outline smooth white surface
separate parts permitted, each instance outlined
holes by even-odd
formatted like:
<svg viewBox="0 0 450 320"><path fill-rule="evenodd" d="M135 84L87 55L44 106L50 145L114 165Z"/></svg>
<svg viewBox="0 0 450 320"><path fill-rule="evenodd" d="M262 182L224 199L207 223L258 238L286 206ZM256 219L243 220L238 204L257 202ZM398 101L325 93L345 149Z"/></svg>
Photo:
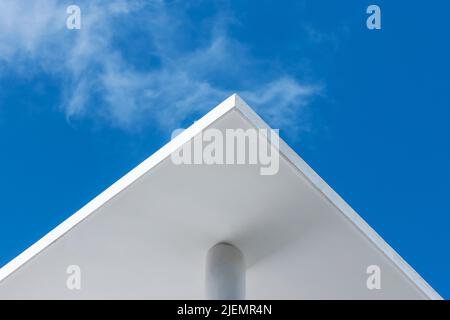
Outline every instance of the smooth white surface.
<svg viewBox="0 0 450 320"><path fill-rule="evenodd" d="M58 298L62 299L95 298L204 298L204 256L208 249L217 242L228 241L243 250L247 263L247 298L286 299L316 298L397 299L440 299L439 295L405 262L284 142L280 140L280 172L273 176L261 176L257 166L227 165L193 165L175 166L170 159L170 154L208 126L224 130L228 128L267 128L266 124L237 96L233 95L133 170L30 248L0 270L0 298ZM382 272L382 290L368 290L366 286L366 267L373 264L380 265ZM66 267L75 264L82 269L82 289L78 291L66 289Z"/></svg>
<svg viewBox="0 0 450 320"><path fill-rule="evenodd" d="M213 300L241 300L245 298L245 274L246 268L243 254L239 249L232 245L227 243L218 243L209 250L206 259L206 275L205 280L206 298Z"/></svg>

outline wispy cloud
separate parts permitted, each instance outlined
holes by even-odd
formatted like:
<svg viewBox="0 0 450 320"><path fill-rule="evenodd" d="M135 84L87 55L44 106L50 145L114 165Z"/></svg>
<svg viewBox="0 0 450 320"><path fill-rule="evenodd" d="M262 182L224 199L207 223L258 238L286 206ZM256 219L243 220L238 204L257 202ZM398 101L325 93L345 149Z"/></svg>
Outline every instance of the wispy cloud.
<svg viewBox="0 0 450 320"><path fill-rule="evenodd" d="M113 126L126 130L135 130L146 125L155 123L164 129L173 129L189 116L204 112L234 92L238 92L274 126L298 130L303 124L297 119L299 114L320 89L314 85L301 83L288 74L266 74L258 70L259 62L250 55L245 45L229 36L227 28L233 22L232 15L226 10L217 12L215 16L198 23L187 16L184 2L168 3L161 1L116 0L106 1L76 1L82 11L82 30L66 30L65 25L67 3L53 0L40 1L14 0L3 0L0 5L0 73L14 72L18 75L41 72L56 77L61 83L61 108L69 119L91 117L103 119Z"/></svg>

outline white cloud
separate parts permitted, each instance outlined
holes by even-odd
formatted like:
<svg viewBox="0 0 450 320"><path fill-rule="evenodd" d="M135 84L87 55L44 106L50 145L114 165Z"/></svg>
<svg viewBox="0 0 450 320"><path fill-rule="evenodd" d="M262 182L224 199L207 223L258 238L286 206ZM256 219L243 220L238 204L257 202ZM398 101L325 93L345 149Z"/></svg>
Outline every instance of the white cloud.
<svg viewBox="0 0 450 320"><path fill-rule="evenodd" d="M242 93L247 98L249 103L260 106L260 112L266 116L270 121L272 126L277 128L290 129L293 135L297 135L300 129L306 130L310 130L309 125L306 121L301 119L303 108L309 104L311 98L315 96L321 91L321 87L317 85L301 85L291 77L285 76L265 84L256 90Z"/></svg>
<svg viewBox="0 0 450 320"><path fill-rule="evenodd" d="M248 53L245 46L228 36L226 13L218 13L214 23L210 23L200 30L202 39L188 37L193 23L180 7L182 2L177 5L166 5L162 0L153 2L116 0L108 1L77 1L82 13L82 30L69 30L65 29L66 4L53 0L37 1L19 0L3 0L0 5L0 72L16 72L20 74L43 72L60 80L62 88L61 108L69 118L98 117L107 121L113 126L129 130L156 123L163 129L172 129L189 115L206 111L235 91L242 94L273 126L298 129L300 122L296 120L296 116L319 90L316 86L301 84L291 76L284 74L269 77L263 73L252 74L257 68L254 60ZM139 56L137 50L141 50L139 63L129 58L130 48L125 48L120 39L130 39L125 45L133 46L136 29L140 34L142 47L130 52ZM222 79L229 79L235 86L221 84ZM144 64L149 59L155 60L154 64Z"/></svg>

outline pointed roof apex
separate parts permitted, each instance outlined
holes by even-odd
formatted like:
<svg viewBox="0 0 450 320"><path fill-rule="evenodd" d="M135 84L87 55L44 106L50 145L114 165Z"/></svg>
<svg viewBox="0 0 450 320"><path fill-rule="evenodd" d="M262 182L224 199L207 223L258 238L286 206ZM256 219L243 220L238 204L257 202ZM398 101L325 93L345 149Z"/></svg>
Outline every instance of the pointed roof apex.
<svg viewBox="0 0 450 320"><path fill-rule="evenodd" d="M213 110L219 108L231 109L236 108L242 111L242 109L252 109L244 100L239 94L235 93L231 95L214 108Z"/></svg>
<svg viewBox="0 0 450 320"><path fill-rule="evenodd" d="M236 93L234 93L231 95L214 108L213 109L221 108L230 109L235 108L239 109L242 107L246 108L250 108L246 102Z"/></svg>
<svg viewBox="0 0 450 320"><path fill-rule="evenodd" d="M231 98L235 107L236 108L240 110L243 109L252 109L239 94L235 93L234 93L228 98Z"/></svg>
<svg viewBox="0 0 450 320"><path fill-rule="evenodd" d="M248 106L244 100L236 93L233 93L231 96L234 100L235 105L246 105Z"/></svg>

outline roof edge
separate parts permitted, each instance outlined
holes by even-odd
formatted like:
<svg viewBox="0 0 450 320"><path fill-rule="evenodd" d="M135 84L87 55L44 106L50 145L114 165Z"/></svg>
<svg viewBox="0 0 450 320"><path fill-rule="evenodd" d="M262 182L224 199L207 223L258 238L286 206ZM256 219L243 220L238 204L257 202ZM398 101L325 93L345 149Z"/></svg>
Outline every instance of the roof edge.
<svg viewBox="0 0 450 320"><path fill-rule="evenodd" d="M259 129L271 129L268 125L238 94L234 93L181 133L170 141L84 206L0 269L0 282L5 279L65 234L99 208L133 183L197 134L230 111L236 109L254 126ZM434 300L444 299L382 238L301 158L280 136L279 143L279 149L280 153L329 201L366 237L427 297Z"/></svg>

